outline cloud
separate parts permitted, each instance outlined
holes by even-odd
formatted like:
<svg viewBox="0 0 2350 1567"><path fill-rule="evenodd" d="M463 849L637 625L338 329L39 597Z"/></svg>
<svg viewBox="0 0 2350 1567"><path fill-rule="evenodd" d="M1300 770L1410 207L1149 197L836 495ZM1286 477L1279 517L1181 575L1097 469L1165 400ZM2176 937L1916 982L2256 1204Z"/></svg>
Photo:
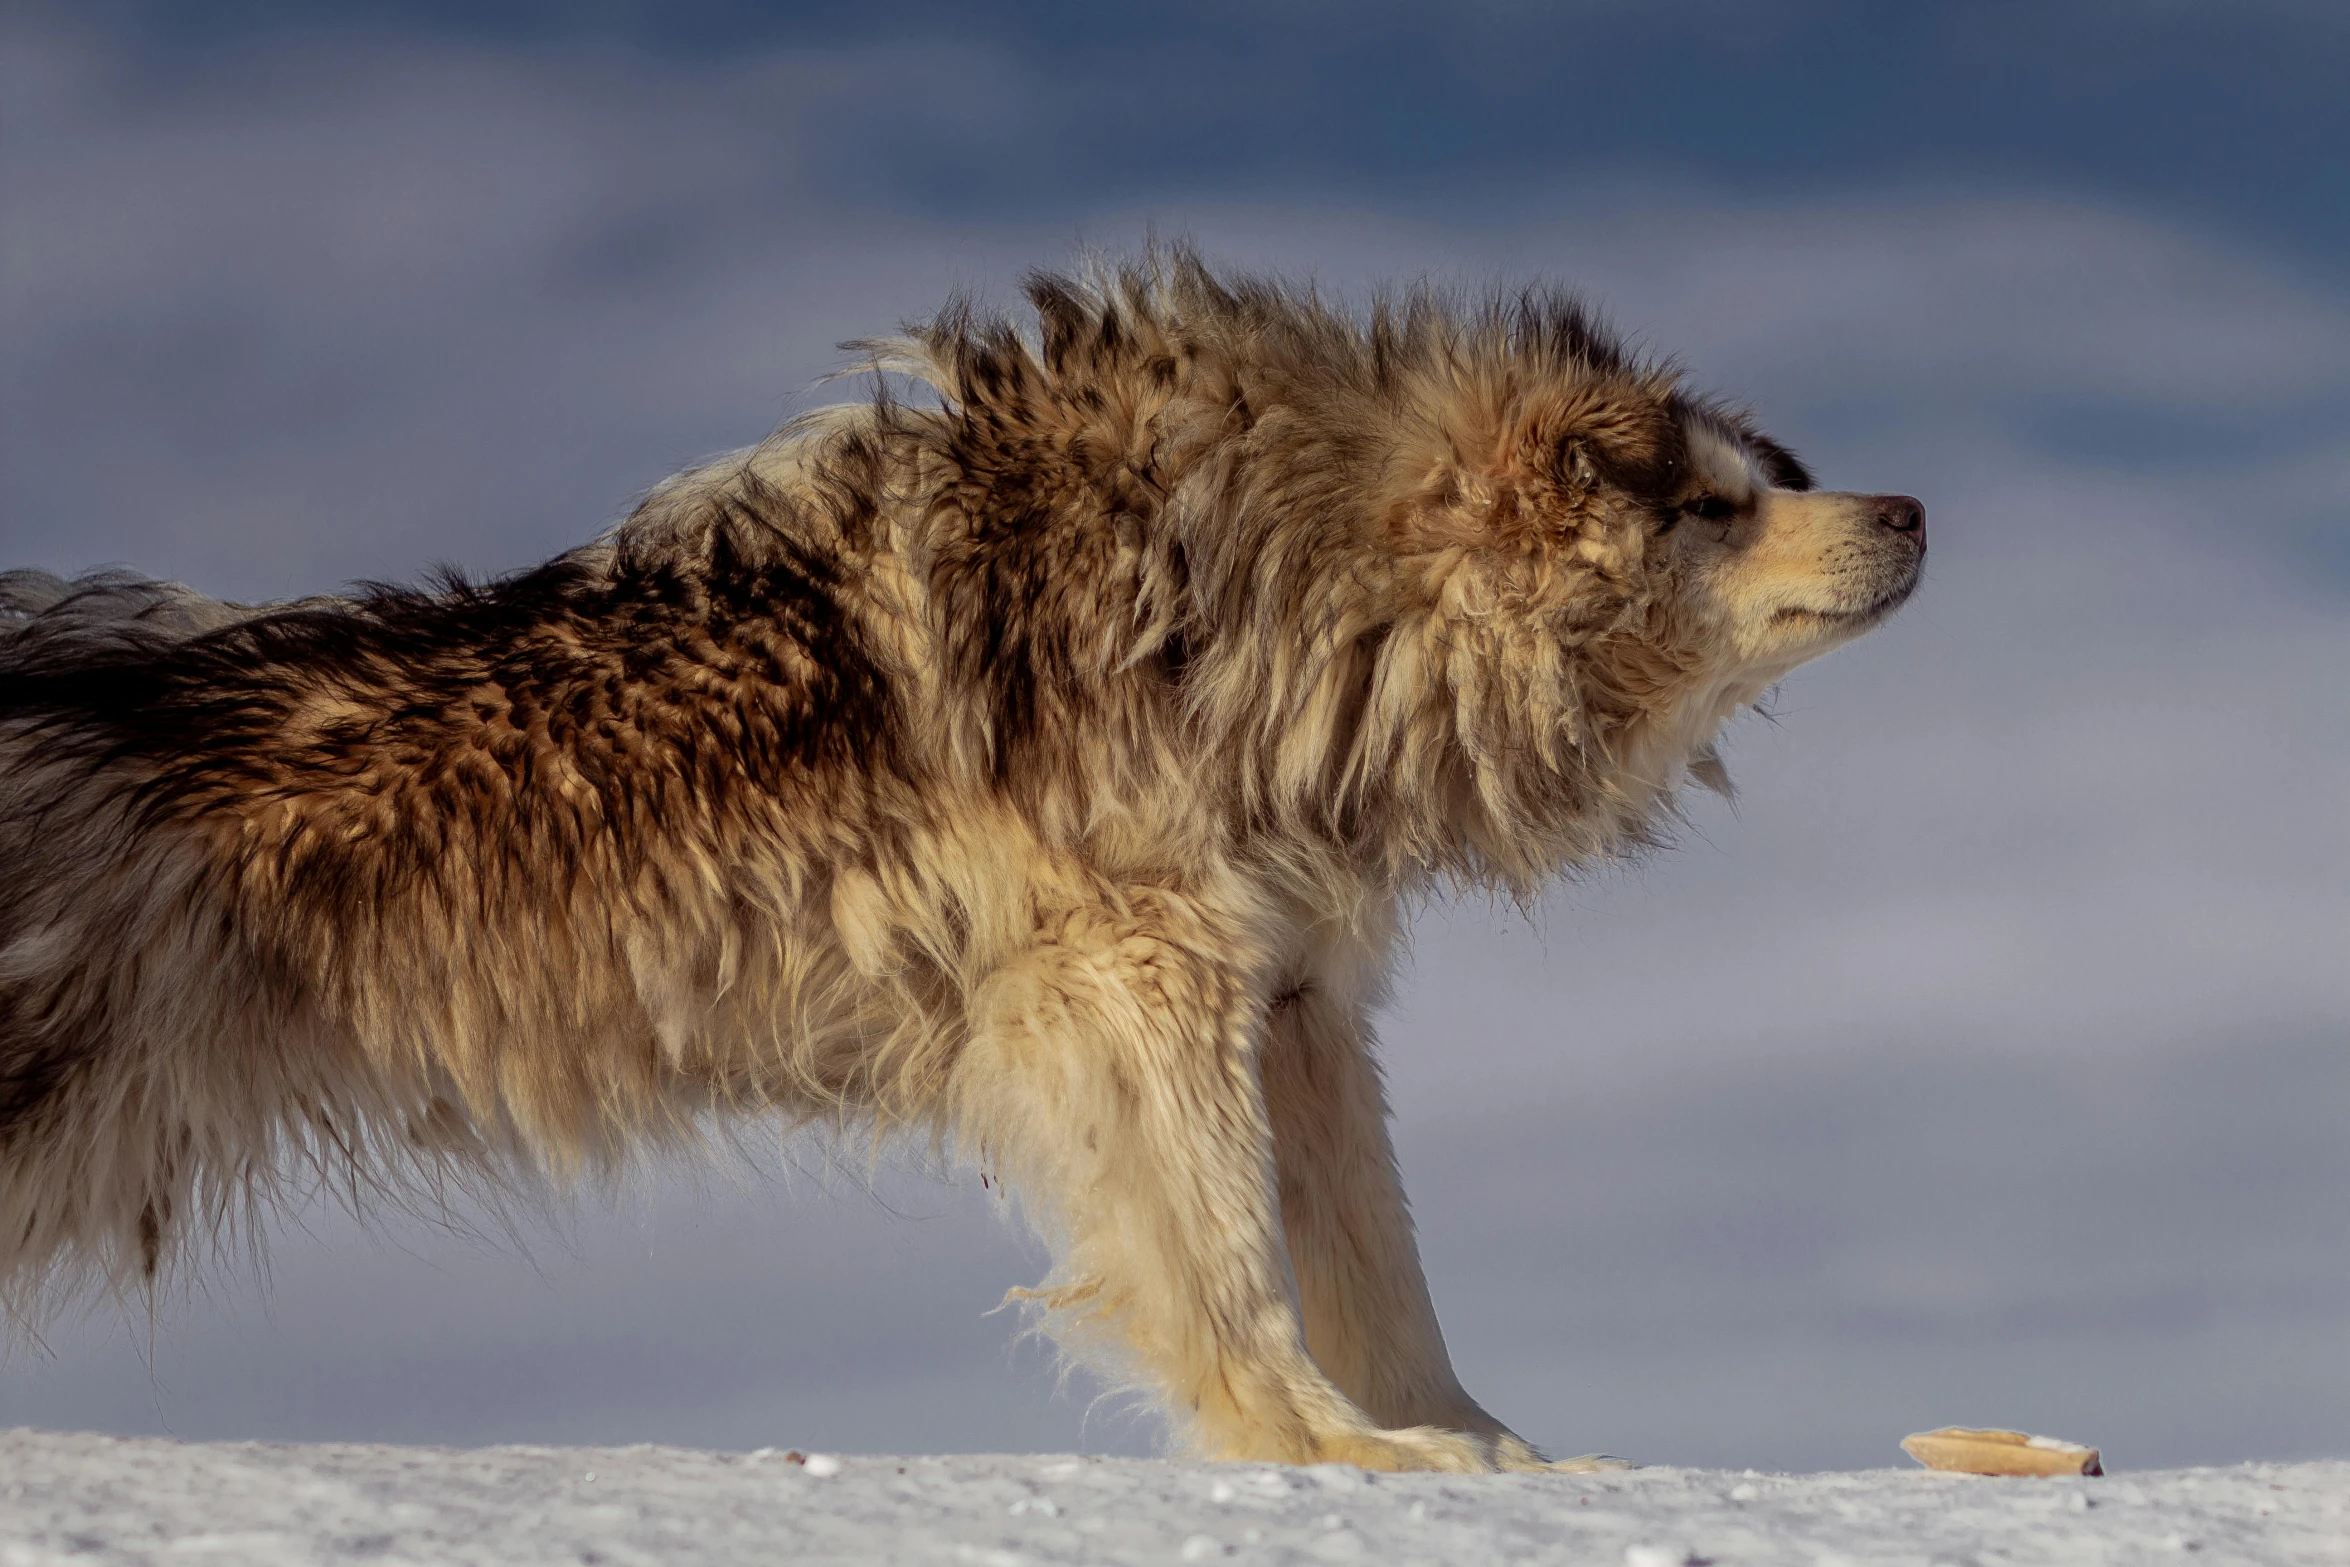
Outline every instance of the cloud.
<svg viewBox="0 0 2350 1567"><path fill-rule="evenodd" d="M1432 912L1387 1032L1414 1189L1463 1365L1556 1442L1728 1462L1853 1462L1980 1393L1982 1417L2131 1430L2174 1459L2337 1451L2349 1440L2332 1383L2290 1374L2350 1324L2327 1115L2339 1122L2350 874L2345 515L2350 513L2350 299L2241 240L2105 201L1946 183L1791 197L1591 176L1377 205L1169 184L1063 208L945 219L904 193L891 126L1009 156L1028 145L1029 66L984 48L872 45L653 62L604 45L273 43L179 74L71 31L10 36L0 191L0 500L10 564L127 561L228 594L279 596L449 558L482 570L521 565L585 537L678 464L758 436L859 336L973 285L1003 300L1022 267L1161 224L1239 263L1313 274L1350 292L1391 277L1567 276L1706 383L1750 399L1837 484L1923 494L1935 534L1927 592L1889 629L1797 678L1733 743L1740 807L1698 806L1681 852L1568 887L1532 929L1473 908ZM280 1237L274 1295L234 1282L166 1322L151 1382L129 1341L68 1327L50 1366L7 1369L10 1418L221 1434L980 1446L1079 1441L1079 1414L980 1312L1038 1267L977 1202L884 1183L933 1218L907 1228L862 1201L703 1199L664 1185L636 1221L591 1214L534 1266L417 1229L372 1246L330 1219Z"/></svg>
<svg viewBox="0 0 2350 1567"><path fill-rule="evenodd" d="M764 432L793 392L830 366L832 341L873 327L872 301L936 297L939 247L915 247L903 221L816 194L844 175L821 126L884 99L942 105L985 80L920 48L775 57L690 71L634 70L592 53L543 63L475 47L278 51L184 87L160 87L84 43L37 43L15 70L32 84L11 131L5 307L17 349L7 396L6 505L20 546L65 567L121 555L239 593L287 593L324 575L403 574L433 554L491 567L546 553L592 530L668 469Z"/></svg>

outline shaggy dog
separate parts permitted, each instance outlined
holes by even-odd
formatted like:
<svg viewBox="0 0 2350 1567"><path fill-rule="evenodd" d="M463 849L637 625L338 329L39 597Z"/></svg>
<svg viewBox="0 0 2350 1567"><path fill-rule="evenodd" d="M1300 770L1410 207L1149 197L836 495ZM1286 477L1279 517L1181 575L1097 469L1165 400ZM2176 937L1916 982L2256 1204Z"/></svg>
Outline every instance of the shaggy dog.
<svg viewBox="0 0 2350 1567"><path fill-rule="evenodd" d="M1906 497L1819 493L1791 453L1547 294L1463 306L1423 290L1350 316L1305 291L1219 277L1181 252L1080 279L1032 278L1033 336L960 308L873 350L884 390L664 485L605 539L518 575L247 610L132 577L10 576L0 606L0 1289L19 1324L87 1284L150 1288L184 1236L210 1234L306 1174L361 1188L465 1176L493 1187L594 1174L742 1115L920 1131L1014 1186L1057 1249L1039 1301L1049 1327L1152 1387L1207 1456L1413 1469L1536 1468L1544 1461L1458 1385L1425 1286L1389 1140L1370 1024L1411 899L1461 885L1532 897L1548 878L1648 841L1687 778L1725 788L1712 738L1781 675L1882 620L1914 587L1925 551L1921 507Z"/></svg>

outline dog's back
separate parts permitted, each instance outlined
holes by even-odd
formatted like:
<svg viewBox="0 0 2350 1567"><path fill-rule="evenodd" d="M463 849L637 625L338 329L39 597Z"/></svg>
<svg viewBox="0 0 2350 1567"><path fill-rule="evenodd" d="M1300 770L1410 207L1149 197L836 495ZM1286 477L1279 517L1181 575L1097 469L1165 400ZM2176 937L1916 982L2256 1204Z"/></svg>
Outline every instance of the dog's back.
<svg viewBox="0 0 2350 1567"><path fill-rule="evenodd" d="M28 571L0 579L0 1271L20 1313L38 1289L151 1278L182 1231L203 1232L305 1166L364 1184L453 1176L491 1183L612 1166L628 1152L689 1135L693 1118L723 1104L805 1106L844 1091L823 1012L827 941L793 952L802 1047L758 1065L711 1049L711 995L737 985L774 1001L775 946L745 934L791 928L857 824L898 730L889 689L837 593L838 563L807 548L794 498L736 462L672 489L612 538L515 578L254 608L115 572L72 582ZM771 1018L749 1038L776 1045L783 1024Z"/></svg>

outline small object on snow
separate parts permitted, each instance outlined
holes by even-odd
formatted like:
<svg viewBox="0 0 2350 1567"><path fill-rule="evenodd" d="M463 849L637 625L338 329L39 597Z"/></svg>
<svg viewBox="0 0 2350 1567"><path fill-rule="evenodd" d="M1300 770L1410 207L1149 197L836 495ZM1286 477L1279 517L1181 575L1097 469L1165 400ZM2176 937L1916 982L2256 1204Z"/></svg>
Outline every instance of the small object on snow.
<svg viewBox="0 0 2350 1567"><path fill-rule="evenodd" d="M805 1470L809 1475L820 1478L828 1478L840 1474L843 1466L840 1459L827 1454L818 1453L806 1455L801 1461Z"/></svg>
<svg viewBox="0 0 2350 1567"><path fill-rule="evenodd" d="M1935 1470L1997 1476L2094 1476L2103 1474L2098 1449L2071 1442L2013 1431L1950 1427L1908 1436L1900 1446L1920 1464Z"/></svg>
<svg viewBox="0 0 2350 1567"><path fill-rule="evenodd" d="M1688 1549L1647 1544L1635 1544L1626 1548L1624 1554L1625 1567L1694 1567L1709 1560Z"/></svg>

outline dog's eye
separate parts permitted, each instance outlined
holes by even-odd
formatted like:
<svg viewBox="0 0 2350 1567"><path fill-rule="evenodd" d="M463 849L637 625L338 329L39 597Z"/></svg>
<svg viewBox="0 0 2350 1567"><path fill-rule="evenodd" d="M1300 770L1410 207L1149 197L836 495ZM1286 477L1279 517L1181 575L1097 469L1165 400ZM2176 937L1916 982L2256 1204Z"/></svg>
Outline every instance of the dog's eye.
<svg viewBox="0 0 2350 1567"><path fill-rule="evenodd" d="M1719 520L1731 516L1736 510L1734 505L1722 497L1709 495L1692 498L1682 503L1680 514L1704 520Z"/></svg>

